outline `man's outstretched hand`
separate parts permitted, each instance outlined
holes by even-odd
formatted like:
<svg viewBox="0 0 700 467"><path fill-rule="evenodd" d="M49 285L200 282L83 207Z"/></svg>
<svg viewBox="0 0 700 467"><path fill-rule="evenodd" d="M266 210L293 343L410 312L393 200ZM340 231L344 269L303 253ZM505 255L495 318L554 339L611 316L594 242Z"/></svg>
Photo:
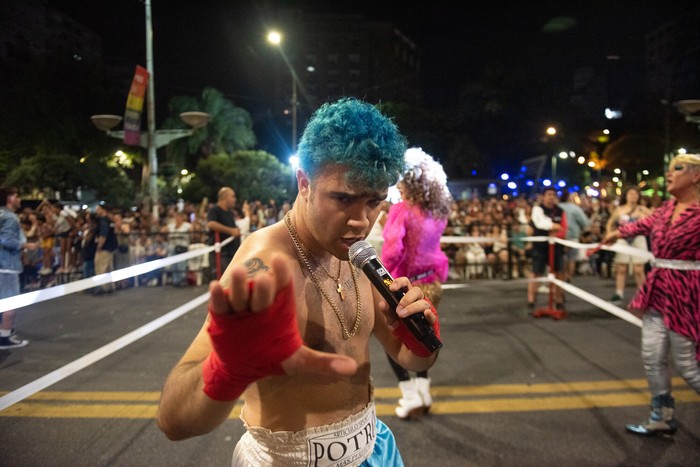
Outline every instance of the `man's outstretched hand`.
<svg viewBox="0 0 700 467"><path fill-rule="evenodd" d="M352 376L357 370L357 361L347 356L316 351L303 345L298 327L291 269L282 256L274 256L271 261L271 271L260 273L249 279L246 268L233 265L231 272L231 285L228 291L224 289L216 281L210 284L211 297L209 307L211 323L208 329L214 350L203 363L204 391L215 400L232 400L237 398L247 385L263 377L274 375L318 374L342 376Z"/></svg>

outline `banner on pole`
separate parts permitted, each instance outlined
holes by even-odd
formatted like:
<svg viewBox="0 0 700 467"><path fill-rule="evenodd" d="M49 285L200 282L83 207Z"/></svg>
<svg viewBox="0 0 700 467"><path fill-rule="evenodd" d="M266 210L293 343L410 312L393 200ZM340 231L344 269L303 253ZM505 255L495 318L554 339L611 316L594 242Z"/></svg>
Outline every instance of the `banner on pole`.
<svg viewBox="0 0 700 467"><path fill-rule="evenodd" d="M137 65L128 96L126 106L124 121L124 143L128 145L141 146L141 119L149 74L147 70L141 66Z"/></svg>

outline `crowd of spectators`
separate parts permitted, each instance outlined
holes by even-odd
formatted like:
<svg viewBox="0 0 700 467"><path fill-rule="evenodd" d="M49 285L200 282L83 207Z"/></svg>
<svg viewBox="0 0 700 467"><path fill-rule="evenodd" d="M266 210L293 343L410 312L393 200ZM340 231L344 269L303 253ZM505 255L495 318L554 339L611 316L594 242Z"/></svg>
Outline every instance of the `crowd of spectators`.
<svg viewBox="0 0 700 467"><path fill-rule="evenodd" d="M465 236L475 239L467 243L453 243L444 245L452 266L450 275L452 279L507 277L525 277L529 275L528 266L531 243L523 241L524 237L532 234L531 212L534 205L541 202L541 194L530 198L524 196L508 199L492 198L474 198L454 201L445 235L450 236ZM565 193L563 201L578 206L585 216L587 226L575 234L570 240L582 243L597 243L602 239L609 218L619 204L619 198L603 198L591 197L577 193ZM594 274L609 278L612 274L614 253L602 249L588 257L583 249L572 253L575 266L571 274ZM640 202L652 210L661 203L661 197L642 197Z"/></svg>
<svg viewBox="0 0 700 467"><path fill-rule="evenodd" d="M24 270L21 276L21 290L25 292L95 275L95 257L98 246L98 212L104 212L117 239L117 246L113 253L113 267L118 269L184 252L193 247L207 246L207 212L213 205L205 198L200 204L184 203L159 207L159 219L155 219L148 207L118 209L102 205L92 210L86 209L76 210L57 202L42 201L35 207L27 205L17 212L27 240L27 247L22 255ZM117 289L137 285L152 286L170 284L176 286L183 286L206 279L207 272L204 267L208 261L195 259L181 265L176 264L161 271L153 271L135 279L125 280L115 284ZM290 207L289 202L278 206L272 199L265 203L257 200L236 208L236 217L241 220L243 235L268 225L279 220ZM204 277L197 278L197 273L203 273Z"/></svg>
<svg viewBox="0 0 700 467"><path fill-rule="evenodd" d="M521 239L531 233L530 215L534 204L539 202L538 195L531 198L522 197L503 199L497 197L462 199L453 202L444 236L485 237L477 242L461 243L447 243L442 245L450 260L450 279L457 280L476 278L528 277L528 254L531 244ZM24 271L21 277L22 292L95 275L94 264L97 223L94 211L86 210L75 211L57 202L43 201L36 208L25 207L18 214L30 246L23 254ZM213 205L206 197L200 204L184 203L160 207L157 221L146 206L127 210L105 208L118 240L118 246L114 254L114 268L118 269L164 257L207 245L207 212ZM618 204L618 200L590 197L573 193L568 196L568 201L577 204L588 218L588 228L581 231L578 240L583 243L598 243L604 234L607 221ZM291 206L288 202L278 205L274 200L256 201L239 203L235 209L242 236L281 220ZM136 279L121 281L116 288L138 285L156 286L169 284L183 286L211 278L202 268L208 260L194 261L180 267L170 267L164 271L154 271ZM597 274L611 278L613 253L601 251L588 258L583 253L577 259L575 274ZM661 200L644 197L641 201L652 210ZM197 272L205 272L203 277L197 278Z"/></svg>

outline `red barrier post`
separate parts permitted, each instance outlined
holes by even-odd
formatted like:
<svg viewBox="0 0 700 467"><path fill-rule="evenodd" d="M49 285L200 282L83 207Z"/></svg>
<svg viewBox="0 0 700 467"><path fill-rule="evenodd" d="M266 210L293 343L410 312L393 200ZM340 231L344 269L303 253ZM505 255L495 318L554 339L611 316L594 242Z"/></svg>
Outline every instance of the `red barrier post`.
<svg viewBox="0 0 700 467"><path fill-rule="evenodd" d="M548 316L556 320L560 320L566 318L567 314L565 310L561 309L556 309L553 302L554 298L554 290L555 284L550 281L549 286L548 308L540 308L534 311L532 316L536 318ZM549 274L555 274L555 242L553 236L548 239L549 244L548 252Z"/></svg>

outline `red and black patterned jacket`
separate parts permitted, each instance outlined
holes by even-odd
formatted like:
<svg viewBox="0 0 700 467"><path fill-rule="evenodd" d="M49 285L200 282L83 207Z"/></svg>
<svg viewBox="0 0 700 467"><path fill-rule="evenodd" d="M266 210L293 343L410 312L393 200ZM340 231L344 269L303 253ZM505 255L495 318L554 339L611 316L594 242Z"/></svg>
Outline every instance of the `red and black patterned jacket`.
<svg viewBox="0 0 700 467"><path fill-rule="evenodd" d="M700 270L680 270L657 267L653 267L647 277L645 282L629 305L630 309L646 310L652 307L662 313L665 324L670 330L690 338L697 343L696 356L700 361ZM649 235L652 251L655 258L666 259L700 261L700 205L693 205L685 209L673 224L671 220L676 204L676 199L666 201L650 215L636 222L625 225L619 228L620 235L625 238L640 235Z"/></svg>

